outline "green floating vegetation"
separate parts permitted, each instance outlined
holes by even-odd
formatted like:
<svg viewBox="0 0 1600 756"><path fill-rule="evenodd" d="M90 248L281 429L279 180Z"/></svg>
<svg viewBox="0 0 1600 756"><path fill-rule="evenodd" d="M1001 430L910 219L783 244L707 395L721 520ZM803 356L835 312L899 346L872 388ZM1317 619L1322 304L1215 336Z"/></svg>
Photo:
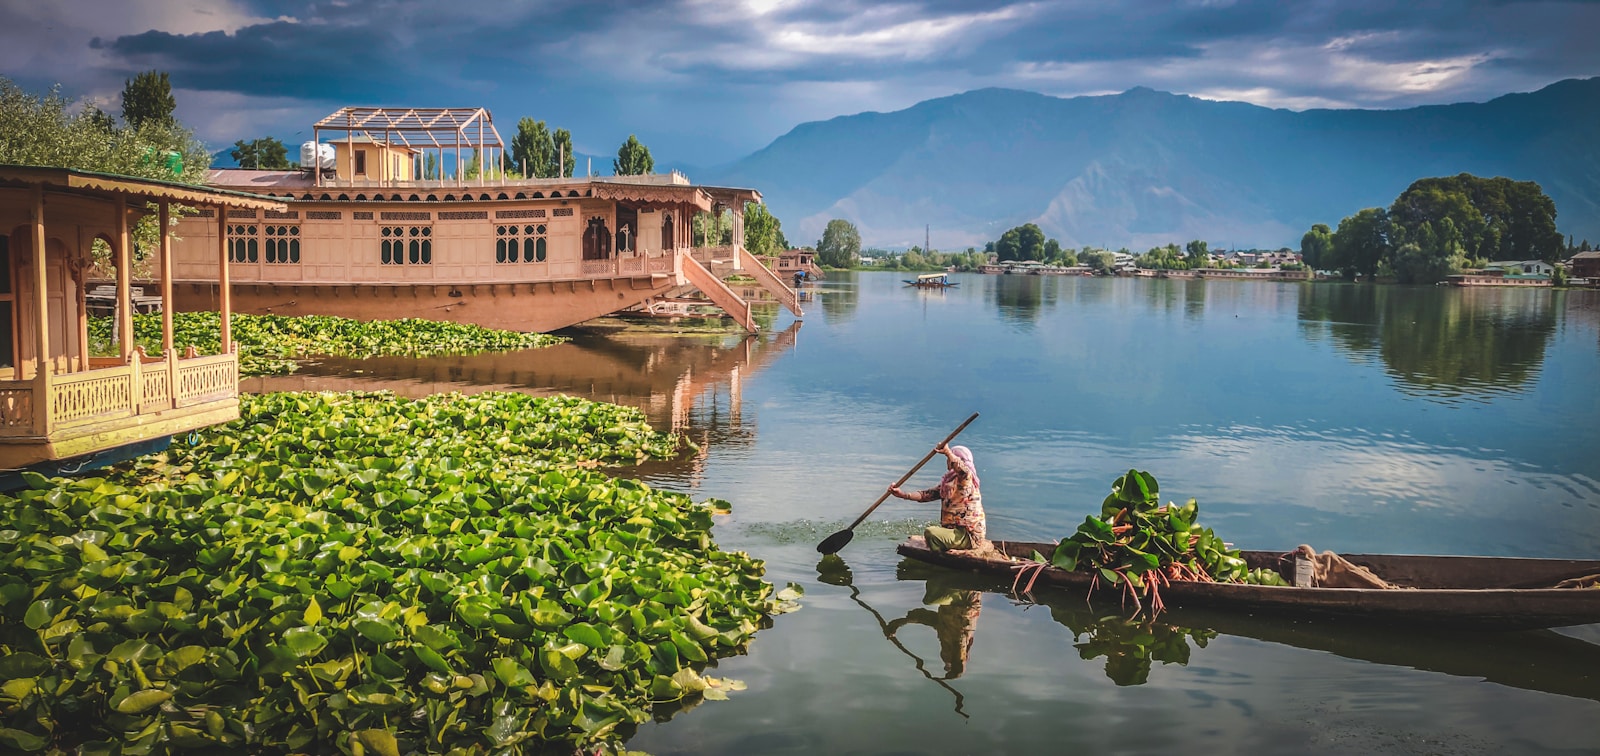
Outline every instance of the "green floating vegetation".
<svg viewBox="0 0 1600 756"><path fill-rule="evenodd" d="M272 375L293 372L295 359L315 356L368 357L388 355L418 357L538 348L564 341L558 336L490 329L475 325L410 318L378 321L362 321L332 316L300 316L235 314L231 316L232 336L239 346L242 375ZM217 312L174 312L174 341L179 350L192 346L203 355L220 353L220 319ZM134 315L135 340L150 354L158 353L162 344L161 313ZM111 317L91 317L89 327L91 349L100 355L114 352Z"/></svg>
<svg viewBox="0 0 1600 756"><path fill-rule="evenodd" d="M1139 612L1145 608L1140 594L1148 601L1152 615L1163 610L1159 587L1173 581L1284 583L1275 573L1249 570L1239 551L1228 547L1210 528L1197 525L1198 503L1194 498L1182 506L1160 503L1157 480L1147 472L1131 470L1113 482L1111 493L1103 500L1099 517L1089 516L1072 536L1059 542L1048 559L1035 553L1035 563L1088 573L1096 584L1103 582L1122 590Z"/></svg>
<svg viewBox="0 0 1600 756"><path fill-rule="evenodd" d="M569 398L499 393L406 400L387 394L296 393L241 397L241 418L99 478L55 481L32 475L29 489L0 498L0 746L23 751L142 754L194 749L219 752L486 753L619 747L626 728L649 719L656 704L723 697L742 685L700 674L713 659L741 652L770 615L794 608L795 588L774 593L759 561L712 545L712 506L584 468L677 454L681 440L651 430L637 410Z"/></svg>

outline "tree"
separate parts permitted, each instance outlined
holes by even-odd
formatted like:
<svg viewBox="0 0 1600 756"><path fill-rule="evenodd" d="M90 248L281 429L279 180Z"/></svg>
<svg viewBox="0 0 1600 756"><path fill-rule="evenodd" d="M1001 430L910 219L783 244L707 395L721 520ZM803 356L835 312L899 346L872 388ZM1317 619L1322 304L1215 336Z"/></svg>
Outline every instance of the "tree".
<svg viewBox="0 0 1600 756"><path fill-rule="evenodd" d="M529 117L522 117L517 124L517 132L512 140L510 154L511 168L526 178L542 178L553 177L555 164L554 142L544 120L537 121Z"/></svg>
<svg viewBox="0 0 1600 756"><path fill-rule="evenodd" d="M81 108L53 89L41 97L26 92L8 79L0 76L0 163L58 167L200 184L204 183L211 156L189 131L175 122L147 122L140 126L116 130L94 107Z"/></svg>
<svg viewBox="0 0 1600 756"><path fill-rule="evenodd" d="M774 255L786 248L779 244L781 222L769 212L765 205L748 201L745 206L744 216L745 236L745 246L753 255L764 256Z"/></svg>
<svg viewBox="0 0 1600 756"><path fill-rule="evenodd" d="M1115 263L1115 254L1108 251L1089 251L1086 246L1084 254L1080 256L1080 262L1098 273L1110 273Z"/></svg>
<svg viewBox="0 0 1600 756"><path fill-rule="evenodd" d="M168 74L153 70L138 74L132 79L126 81L122 96L122 114L124 122L131 127L138 128L148 123L169 124L173 122L175 103Z"/></svg>
<svg viewBox="0 0 1600 756"><path fill-rule="evenodd" d="M630 134L628 138L621 146L618 151L618 155L614 163L614 174L619 176L630 175L643 175L652 173L654 165L649 149L638 141L635 135Z"/></svg>
<svg viewBox="0 0 1600 756"><path fill-rule="evenodd" d="M1056 240L1052 238L1045 241L1043 252L1043 259L1051 261L1059 261L1062 257L1062 249L1060 243Z"/></svg>
<svg viewBox="0 0 1600 756"><path fill-rule="evenodd" d="M1463 173L1454 176L1419 179L1399 196L1389 210L1393 225L1412 233L1424 222L1432 223L1437 230L1441 219L1450 218L1461 234L1464 251L1471 256L1490 260L1537 259L1553 262L1561 255L1561 237L1555 226L1556 210L1554 204L1535 181L1516 181L1504 177L1486 178Z"/></svg>
<svg viewBox="0 0 1600 756"><path fill-rule="evenodd" d="M1023 260L1042 261L1045 256L1045 236L1036 224L1029 223L1007 230L995 244L995 251L1000 261Z"/></svg>
<svg viewBox="0 0 1600 756"><path fill-rule="evenodd" d="M818 262L825 266L837 268L847 268L853 266L860 251L861 245L859 231L855 225L844 219L833 219L828 222L823 235L816 246Z"/></svg>
<svg viewBox="0 0 1600 756"><path fill-rule="evenodd" d="M1314 270L1324 270L1332 268L1332 231L1328 225L1319 223L1312 226L1311 230L1302 237L1300 251L1303 262Z"/></svg>
<svg viewBox="0 0 1600 756"><path fill-rule="evenodd" d="M571 133L566 129L556 129L552 138L554 152L551 158L551 175L558 178L572 176L575 168L576 158L573 148Z"/></svg>
<svg viewBox="0 0 1600 756"><path fill-rule="evenodd" d="M1185 245L1190 268L1203 268L1209 261L1208 243L1202 240L1192 240Z"/></svg>
<svg viewBox="0 0 1600 756"><path fill-rule="evenodd" d="M230 151L230 155L241 168L271 169L291 169L286 146L276 138L265 137L248 141L240 140L235 142L234 148Z"/></svg>
<svg viewBox="0 0 1600 756"><path fill-rule="evenodd" d="M1367 208L1342 220L1332 236L1332 247L1337 265L1348 279L1359 273L1370 280L1376 273L1379 265L1389 254L1389 224L1387 211L1382 208Z"/></svg>

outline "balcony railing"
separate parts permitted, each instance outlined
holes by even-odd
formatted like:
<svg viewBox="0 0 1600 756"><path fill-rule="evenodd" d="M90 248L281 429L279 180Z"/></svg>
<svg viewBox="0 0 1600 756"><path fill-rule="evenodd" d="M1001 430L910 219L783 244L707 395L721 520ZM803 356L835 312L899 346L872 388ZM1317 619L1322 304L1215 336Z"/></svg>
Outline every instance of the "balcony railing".
<svg viewBox="0 0 1600 756"><path fill-rule="evenodd" d="M44 375L41 380L0 381L0 437L36 437L70 435L77 429L125 419L136 425L139 418L171 410L231 399L237 395L238 368L236 354L190 356L173 360L147 357L140 351L137 359L128 364L96 368L79 372ZM35 400L42 385L49 398L48 432L41 428Z"/></svg>

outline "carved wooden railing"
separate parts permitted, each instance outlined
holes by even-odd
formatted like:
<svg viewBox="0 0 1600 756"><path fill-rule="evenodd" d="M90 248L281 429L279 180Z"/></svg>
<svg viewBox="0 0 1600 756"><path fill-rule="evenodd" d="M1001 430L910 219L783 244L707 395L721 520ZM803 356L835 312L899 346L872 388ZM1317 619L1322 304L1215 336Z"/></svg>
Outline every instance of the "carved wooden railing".
<svg viewBox="0 0 1600 756"><path fill-rule="evenodd" d="M130 366L108 368L51 376L49 383L53 422L60 427L131 416L135 413L134 396L134 367Z"/></svg>
<svg viewBox="0 0 1600 756"><path fill-rule="evenodd" d="M183 407L232 396L237 393L238 380L237 359L232 353L179 360L176 372L176 406Z"/></svg>
<svg viewBox="0 0 1600 756"><path fill-rule="evenodd" d="M0 381L0 436L33 435L33 381Z"/></svg>
<svg viewBox="0 0 1600 756"><path fill-rule="evenodd" d="M582 264L582 272L584 276L605 275L614 275L616 270L616 260L584 260Z"/></svg>
<svg viewBox="0 0 1600 756"><path fill-rule="evenodd" d="M648 271L654 273L669 273L674 272L674 254L670 253L661 256L648 258Z"/></svg>
<svg viewBox="0 0 1600 756"><path fill-rule="evenodd" d="M164 410L172 407L171 385L172 377L165 362L147 364L145 370L141 371L140 378L141 389L139 406L142 413Z"/></svg>
<svg viewBox="0 0 1600 756"><path fill-rule="evenodd" d="M646 258L636 256L619 258L619 272L624 274L631 273L643 273L645 269Z"/></svg>

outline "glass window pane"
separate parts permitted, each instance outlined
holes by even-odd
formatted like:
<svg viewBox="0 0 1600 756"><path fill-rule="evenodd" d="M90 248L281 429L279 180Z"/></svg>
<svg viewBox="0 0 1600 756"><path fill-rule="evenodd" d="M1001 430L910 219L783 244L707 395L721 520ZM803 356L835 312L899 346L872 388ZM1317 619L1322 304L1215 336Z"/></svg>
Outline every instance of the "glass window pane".
<svg viewBox="0 0 1600 756"><path fill-rule="evenodd" d="M248 251L247 255L248 261L252 263L257 262L258 258L258 243L254 238L248 240Z"/></svg>
<svg viewBox="0 0 1600 756"><path fill-rule="evenodd" d="M422 243L422 264L431 264L431 241L425 239Z"/></svg>
<svg viewBox="0 0 1600 756"><path fill-rule="evenodd" d="M413 240L410 242L409 253L409 262L412 264L418 264L421 262L420 251L420 244L417 240Z"/></svg>
<svg viewBox="0 0 1600 756"><path fill-rule="evenodd" d="M543 263L546 259L546 242L545 238L541 237L537 239L536 254L536 260Z"/></svg>
<svg viewBox="0 0 1600 756"><path fill-rule="evenodd" d="M300 243L298 239L295 239L290 242L289 262L294 263L298 263L300 260Z"/></svg>

